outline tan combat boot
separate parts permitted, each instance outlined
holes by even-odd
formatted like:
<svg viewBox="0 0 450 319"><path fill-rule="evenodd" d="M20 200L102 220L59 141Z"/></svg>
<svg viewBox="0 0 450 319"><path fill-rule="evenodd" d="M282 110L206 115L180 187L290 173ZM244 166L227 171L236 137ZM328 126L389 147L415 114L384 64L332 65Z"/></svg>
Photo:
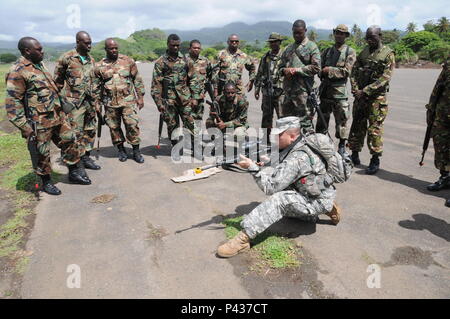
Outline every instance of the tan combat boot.
<svg viewBox="0 0 450 319"><path fill-rule="evenodd" d="M341 208L335 203L334 202L332 210L328 213L326 215L331 218L332 223L335 225L336 225L340 222L340 218Z"/></svg>
<svg viewBox="0 0 450 319"><path fill-rule="evenodd" d="M224 258L228 258L236 255L241 252L250 248L250 239L246 233L242 231L240 231L237 235L226 243L218 247L217 254L219 256Z"/></svg>

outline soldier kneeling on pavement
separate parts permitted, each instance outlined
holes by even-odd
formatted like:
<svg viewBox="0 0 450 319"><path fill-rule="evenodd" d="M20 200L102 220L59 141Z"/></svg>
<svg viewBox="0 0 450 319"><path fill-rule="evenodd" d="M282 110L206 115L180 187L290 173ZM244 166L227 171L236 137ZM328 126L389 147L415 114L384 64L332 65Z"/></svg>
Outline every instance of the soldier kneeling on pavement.
<svg viewBox="0 0 450 319"><path fill-rule="evenodd" d="M328 137L322 134L311 134L305 137L301 132L299 117L286 117L277 120L276 128L272 130L272 134L278 135L278 144L280 149L279 164L275 167L261 169L262 163L256 163L242 156L242 160L238 164L241 168L246 169L252 174L257 184L270 198L259 205L249 214L245 216L241 224L243 230L235 237L219 247L217 253L219 257L231 257L251 247L250 240L284 217L292 217L315 222L320 214L325 214L330 217L333 224L337 225L340 220L340 208L335 204L336 190L333 185L335 178L331 173L329 160L324 157L323 149L334 155L334 145ZM315 145L314 141L321 141Z"/></svg>

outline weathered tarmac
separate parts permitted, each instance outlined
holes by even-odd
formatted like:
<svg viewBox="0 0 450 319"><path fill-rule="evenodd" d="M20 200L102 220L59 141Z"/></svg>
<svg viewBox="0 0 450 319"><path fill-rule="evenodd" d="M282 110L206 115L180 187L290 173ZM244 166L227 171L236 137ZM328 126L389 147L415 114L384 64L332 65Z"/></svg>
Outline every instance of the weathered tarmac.
<svg viewBox="0 0 450 319"><path fill-rule="evenodd" d="M248 270L249 256L245 255L226 260L215 257L215 249L225 238L220 215L225 216L247 213L266 197L247 174L223 172L207 179L183 184L175 184L169 179L199 164L174 164L170 159L170 150L166 139L160 150L156 149L158 122L158 114L150 95L151 64L138 64L146 86L145 107L140 113L145 164L139 165L131 159L124 163L119 162L112 147L107 127L103 128L99 163L103 169L88 172L94 183L90 186L69 185L65 179L58 184L64 195L57 197L44 196L37 208L36 224L27 246L33 254L23 281L21 293L23 298L329 298L450 298L450 210L444 206L445 198L450 198L450 190L432 194L424 187L437 179L438 173L433 164L433 150L431 144L423 168L418 166L425 129L425 106L440 70L395 69L389 96L389 113L385 124L385 151L382 158L380 172L374 176L364 175L364 166L357 168L349 182L338 186L338 202L343 208L342 221L337 227L330 225L325 215L317 225L289 219L282 221L273 228L296 240L303 248L303 264L299 270L259 276ZM260 106L251 92L248 96L250 101L249 120L251 126L259 128L261 115ZM69 265L79 265L81 272L81 288L69 288L67 282L71 274L67 272ZM369 288L367 282L371 275L369 265L380 266L380 288ZM117 195L109 203L91 203L92 198L104 194ZM368 165L369 155L366 147L361 154L362 163ZM201 225L179 233L175 232L197 224Z"/></svg>

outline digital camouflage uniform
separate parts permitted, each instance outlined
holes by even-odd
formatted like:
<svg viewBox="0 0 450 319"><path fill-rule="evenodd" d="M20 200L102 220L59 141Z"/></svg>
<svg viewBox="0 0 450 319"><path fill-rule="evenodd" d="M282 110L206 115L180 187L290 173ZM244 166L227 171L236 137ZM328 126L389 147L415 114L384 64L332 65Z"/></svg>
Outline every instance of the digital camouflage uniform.
<svg viewBox="0 0 450 319"><path fill-rule="evenodd" d="M280 74L277 73L278 65L281 59L282 51L281 48L276 56L269 51L261 58L255 80L255 88L262 91L262 103L261 107L262 113L262 117L261 128L272 128L273 124L273 114L275 110L278 119L281 115L282 87L282 80ZM268 84L267 86L268 80L272 82L273 93L269 95ZM267 78L270 73L270 79Z"/></svg>
<svg viewBox="0 0 450 319"><path fill-rule="evenodd" d="M220 119L225 123L226 127L223 132L230 129L234 129L233 135L241 137L245 136L248 125L247 121L248 109L248 101L242 96L237 94L233 102L228 102L225 95L219 96L217 99L219 105L220 111ZM206 128L216 127L214 120L215 119L211 114L206 121Z"/></svg>
<svg viewBox="0 0 450 319"><path fill-rule="evenodd" d="M186 58L188 62L189 68L188 76L189 80L189 87L191 95L191 99L196 99L198 103L197 108L191 110L191 114L195 122L196 121L202 121L203 117L204 107L204 102L206 93L205 88L205 84L211 81L212 71L212 67L210 62L205 56L200 56L195 60L189 56L189 53Z"/></svg>
<svg viewBox="0 0 450 319"><path fill-rule="evenodd" d="M141 76L139 75L137 65L133 59L120 53L116 61L111 61L106 58L97 63L94 71L96 79L94 95L100 97L95 100L104 100L108 101L105 113L105 119L110 131L113 144L117 145L125 142L125 138L121 128L121 121L123 121L126 129L126 139L129 144L134 145L139 145L141 140L139 136L140 135L137 100L142 99L145 93L145 88Z"/></svg>
<svg viewBox="0 0 450 319"><path fill-rule="evenodd" d="M189 66L186 58L180 52L175 60L167 53L156 60L153 72L151 92L152 97L158 109L164 105L162 93L163 85L163 78L169 81L167 107L163 115L164 120L167 125L168 135L171 140L176 140L171 136L175 129L180 127L180 122L179 118L181 117L184 127L193 135L194 129L194 121L190 104L191 93L188 84L188 76Z"/></svg>
<svg viewBox="0 0 450 319"><path fill-rule="evenodd" d="M88 54L84 62L75 48L60 57L56 65L54 73L54 78L61 95L65 97L74 107L69 116L72 127L75 131L77 140L83 153L91 151L94 147L96 132L96 118L95 101L93 101L92 93L93 71L95 64L95 60Z"/></svg>
<svg viewBox="0 0 450 319"><path fill-rule="evenodd" d="M358 56L350 77L353 95L358 90L363 90L366 96L364 98L354 101L353 110L353 120L350 132L349 143L349 148L354 152L360 152L364 144L364 139L367 132L367 142L371 155L377 154L381 156L383 149L383 124L388 112L388 107L386 95L389 90L389 84L395 64L395 59L394 52L387 45L380 45L382 46L371 54L369 50L369 46L366 46Z"/></svg>
<svg viewBox="0 0 450 319"><path fill-rule="evenodd" d="M320 106L325 119L325 126L319 118L317 120L316 131L320 133L325 133L328 129L331 112L334 116L336 125L336 138L348 140L349 134L349 125L348 121L350 117L350 106L348 102L347 87L347 82L356 59L356 53L354 49L345 44L339 49L333 46L325 50L321 57L322 69L329 66L329 71L327 75L321 75L320 98L321 103Z"/></svg>
<svg viewBox="0 0 450 319"><path fill-rule="evenodd" d="M284 94L284 99L282 105L282 117L295 116L299 117L303 129L312 131L313 126L312 122L313 118L313 106L308 103L308 92L306 82L314 83L314 76L320 72L321 60L320 52L316 44L306 37L301 44L294 43L286 47L281 57L281 61L278 67L278 72L282 75L285 68L296 68L296 74L292 77L284 76L283 84Z"/></svg>
<svg viewBox="0 0 450 319"><path fill-rule="evenodd" d="M431 135L433 139L435 152L435 165L438 170L449 172L450 170L450 69L448 63L445 63L431 95L429 104L425 107L430 111L435 112L435 116L432 128Z"/></svg>
<svg viewBox="0 0 450 319"><path fill-rule="evenodd" d="M32 132L32 129L25 116L24 105L24 98L26 93L28 100L28 105L32 118L36 122L37 134L37 146L39 153L39 157L36 172L39 175L48 175L51 173L50 152L50 142L53 141L61 150L63 162L69 165L73 165L79 162L81 154L80 149L75 141L75 135L65 114L62 110L58 94L58 89L51 75L42 63L36 65L22 56L12 65L6 76L6 96L5 105L7 114L10 121L24 133Z"/></svg>
<svg viewBox="0 0 450 319"><path fill-rule="evenodd" d="M242 78L244 68L248 70L249 74L249 81L253 81L255 78L256 67L252 58L239 49L233 54L227 49L218 52L217 62L213 69L213 75L212 79L214 84L214 88L218 90L219 95L223 94L224 86L227 82L232 82L236 85L237 93L245 97L245 90Z"/></svg>
<svg viewBox="0 0 450 319"><path fill-rule="evenodd" d="M294 146L285 159L275 167L269 167L261 169L254 163L248 168L263 193L272 196L255 208L250 214L246 215L241 223L244 231L250 238L254 238L283 217L293 217L308 221L316 221L319 214L327 214L332 210L336 192L327 173L325 164L320 157L304 145L303 139Z"/></svg>

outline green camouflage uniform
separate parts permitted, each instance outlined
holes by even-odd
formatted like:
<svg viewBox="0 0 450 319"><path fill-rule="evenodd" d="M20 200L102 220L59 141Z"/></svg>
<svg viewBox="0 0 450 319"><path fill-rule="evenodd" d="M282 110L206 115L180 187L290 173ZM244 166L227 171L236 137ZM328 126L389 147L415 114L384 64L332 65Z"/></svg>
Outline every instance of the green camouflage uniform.
<svg viewBox="0 0 450 319"><path fill-rule="evenodd" d="M196 99L198 103L196 110L192 109L191 112L192 116L195 121L202 121L203 117L204 107L204 101L206 93L205 90L205 84L211 81L212 66L210 62L207 58L203 56L199 56L196 60L192 59L188 54L186 58L188 62L189 68L188 76L189 80L189 87L191 94L191 99Z"/></svg>
<svg viewBox="0 0 450 319"><path fill-rule="evenodd" d="M133 59L120 53L116 61L111 61L106 58L97 63L94 70L96 81L95 97L96 101L103 100L108 101L105 113L105 119L107 124L110 129L112 141L114 145L125 143L125 138L121 128L121 121L123 121L126 129L126 139L129 144L134 145L139 145L141 140L139 136L140 130L138 125L139 121L137 113L138 109L137 100L142 99L145 93L145 88L141 76L139 75L137 65ZM100 93L103 87L104 92Z"/></svg>
<svg viewBox="0 0 450 319"><path fill-rule="evenodd" d="M388 112L388 107L386 95L389 90L389 84L395 64L395 59L394 52L387 46L381 44L381 47L371 54L367 45L358 56L350 77L353 95L358 90L363 90L365 97L359 100L355 99L353 107L353 120L350 132L349 143L349 148L354 152L360 152L364 144L364 140L367 131L367 142L371 155L375 154L382 155L383 145L383 124Z"/></svg>
<svg viewBox="0 0 450 319"><path fill-rule="evenodd" d="M336 192L331 179L328 175L325 162L300 140L292 149L284 160L275 167L261 168L254 163L248 168L260 188L266 195L272 196L256 207L250 214L246 215L241 223L244 231L250 238L254 238L273 224L280 220L285 216L315 222L320 214L326 214L332 210Z"/></svg>
<svg viewBox="0 0 450 319"><path fill-rule="evenodd" d="M306 37L301 44L294 43L286 47L281 57L281 61L278 67L279 74L283 76L285 68L296 68L296 74L291 78L284 76L283 84L284 94L285 94L282 106L282 117L295 116L300 118L302 129L311 131L313 127L312 121L313 119L313 106L308 103L308 92L305 82L308 81L312 84L314 83L314 76L320 72L321 60L320 52L316 44Z"/></svg>
<svg viewBox="0 0 450 319"><path fill-rule="evenodd" d="M53 141L61 150L63 162L68 165L72 165L78 163L81 156L81 152L77 143L75 143L75 134L71 128L65 114L62 110L58 94L58 89L52 77L43 64L35 65L30 61L21 56L12 66L6 76L6 96L5 105L7 114L10 121L24 133L32 132L32 129L25 116L24 105L24 98L26 93L28 100L28 105L32 118L36 122L37 134L37 146L39 153L38 165L36 171L37 175L49 175L51 172L50 155L50 142Z"/></svg>
<svg viewBox="0 0 450 319"><path fill-rule="evenodd" d="M175 140L175 137L172 138L172 134L176 128L180 127L180 122L179 118L181 117L184 128L193 134L194 132L194 121L190 104L190 100L191 94L188 85L188 74L189 68L187 60L180 52L175 60L167 53L156 60L153 72L151 92L152 97L158 109L165 105L162 97L163 79L169 80L167 106L165 111L162 116L167 125L168 135L171 140Z"/></svg>
<svg viewBox="0 0 450 319"><path fill-rule="evenodd" d="M261 128L272 128L273 122L273 112L275 111L278 119L281 115L282 85L282 80L280 74L277 73L278 65L280 62L282 52L281 48L277 55L273 55L270 51L261 58L255 80L255 88L258 90L262 90L262 103L261 107L262 113L262 117ZM268 80L272 82L273 92L270 97L267 84ZM268 68L270 68L270 79L267 79L268 75Z"/></svg>
<svg viewBox="0 0 450 319"><path fill-rule="evenodd" d="M221 120L225 123L226 127L224 130L224 132L229 129L234 129L233 135L240 136L244 136L247 128L248 128L247 118L248 110L248 102L244 97L237 94L233 102L227 102L225 95L221 95L217 99L219 106L220 111L220 116ZM216 127L214 120L216 120L211 114L206 121L206 128Z"/></svg>
<svg viewBox="0 0 450 319"><path fill-rule="evenodd" d="M245 90L242 78L244 68L248 70L249 74L249 81L253 81L255 77L256 66L251 57L250 57L239 49L233 54L227 49L226 49L219 52L217 59L217 64L214 66L212 80L213 80L214 88L218 90L219 95L223 94L224 85L228 82L232 82L236 85L237 93L245 97Z"/></svg>
<svg viewBox="0 0 450 319"><path fill-rule="evenodd" d="M425 107L432 112L435 112L435 117L432 128L431 135L433 139L435 152L435 167L441 171L450 171L450 69L448 63L446 63L438 79L431 95L429 104Z"/></svg>
<svg viewBox="0 0 450 319"><path fill-rule="evenodd" d="M347 87L347 82L356 59L356 53L354 49L344 44L339 50L334 46L325 50L321 57L322 65L322 69L329 66L329 73L325 76L321 75L320 98L321 103L320 107L325 119L325 126L319 118L317 119L316 132L325 133L328 129L331 112L334 116L336 125L336 138L348 140L349 134L349 125L348 121L350 116L350 106L348 102Z"/></svg>
<svg viewBox="0 0 450 319"><path fill-rule="evenodd" d="M95 103L92 99L92 88L93 70L96 62L89 54L83 62L79 53L74 49L60 56L55 68L54 75L55 81L62 96L66 97L69 102L75 106L69 116L71 124L75 131L78 143L79 143L83 154L92 150L94 147L96 132L96 116Z"/></svg>

